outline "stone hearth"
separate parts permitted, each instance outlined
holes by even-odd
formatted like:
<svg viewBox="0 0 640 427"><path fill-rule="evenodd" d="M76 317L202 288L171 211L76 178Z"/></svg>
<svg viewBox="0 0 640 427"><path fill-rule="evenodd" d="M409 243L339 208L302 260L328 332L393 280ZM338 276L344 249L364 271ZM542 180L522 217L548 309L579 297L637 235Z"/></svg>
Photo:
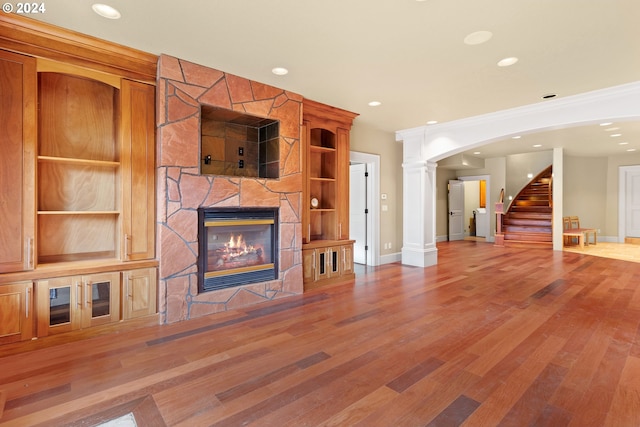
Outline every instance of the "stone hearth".
<svg viewBox="0 0 640 427"><path fill-rule="evenodd" d="M159 309L163 323L169 323L266 301L303 292L301 257L301 196L302 188L300 134L302 96L162 54L159 61L157 91L158 95L157 200L157 255L160 261L159 274ZM198 207L229 207L279 207L279 274L277 280L199 294L197 281L198 235ZM243 112L280 121L280 179L251 178L200 174L201 159L200 148L200 108L202 104Z"/></svg>

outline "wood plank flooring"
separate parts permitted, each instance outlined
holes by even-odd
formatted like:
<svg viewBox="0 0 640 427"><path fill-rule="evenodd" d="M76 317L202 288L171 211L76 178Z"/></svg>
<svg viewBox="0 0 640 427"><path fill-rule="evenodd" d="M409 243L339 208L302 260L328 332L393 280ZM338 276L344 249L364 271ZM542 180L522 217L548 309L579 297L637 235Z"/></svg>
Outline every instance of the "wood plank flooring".
<svg viewBox="0 0 640 427"><path fill-rule="evenodd" d="M89 426L133 412L138 426L519 426L600 426L627 427L640 426L640 264L576 253L531 249L496 247L489 243L464 241L439 244L439 265L427 269L391 264L368 269L353 282L339 284L257 306L170 325L146 327L78 341L55 339L0 347L0 426Z"/></svg>

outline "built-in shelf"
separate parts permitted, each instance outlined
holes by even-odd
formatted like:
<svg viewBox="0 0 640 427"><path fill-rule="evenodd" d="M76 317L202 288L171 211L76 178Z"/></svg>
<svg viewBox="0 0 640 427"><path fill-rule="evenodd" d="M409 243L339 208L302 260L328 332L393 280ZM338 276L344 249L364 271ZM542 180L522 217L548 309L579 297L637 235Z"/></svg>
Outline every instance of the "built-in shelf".
<svg viewBox="0 0 640 427"><path fill-rule="evenodd" d="M318 177L314 177L309 179L311 180L309 181L327 182L334 182L337 180L334 178L328 178Z"/></svg>
<svg viewBox="0 0 640 427"><path fill-rule="evenodd" d="M38 211L38 215L118 215L121 213L118 211Z"/></svg>
<svg viewBox="0 0 640 427"><path fill-rule="evenodd" d="M47 156L38 156L38 161L43 163L66 164L73 165L86 166L107 167L116 168L120 166L120 162L110 161L97 160L93 160L74 158L59 157Z"/></svg>

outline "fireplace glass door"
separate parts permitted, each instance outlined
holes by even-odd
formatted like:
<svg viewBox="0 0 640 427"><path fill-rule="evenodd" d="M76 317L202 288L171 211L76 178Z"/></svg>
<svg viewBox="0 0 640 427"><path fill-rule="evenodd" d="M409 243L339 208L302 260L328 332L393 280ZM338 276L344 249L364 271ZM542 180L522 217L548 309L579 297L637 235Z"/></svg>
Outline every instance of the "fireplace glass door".
<svg viewBox="0 0 640 427"><path fill-rule="evenodd" d="M277 270L276 241L277 212L272 209L257 211L246 209L225 210L203 210L200 214L201 219L199 276L201 276L200 291L219 289L250 283L272 280L276 278L275 274Z"/></svg>

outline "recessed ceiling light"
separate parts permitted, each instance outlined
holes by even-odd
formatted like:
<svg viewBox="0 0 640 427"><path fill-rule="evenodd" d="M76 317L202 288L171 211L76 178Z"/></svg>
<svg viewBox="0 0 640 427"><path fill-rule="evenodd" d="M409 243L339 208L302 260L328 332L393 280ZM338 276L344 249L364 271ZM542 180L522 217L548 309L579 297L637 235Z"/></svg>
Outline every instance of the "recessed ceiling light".
<svg viewBox="0 0 640 427"><path fill-rule="evenodd" d="M280 76L282 76L288 74L289 70L283 67L276 67L271 70L273 74Z"/></svg>
<svg viewBox="0 0 640 427"><path fill-rule="evenodd" d="M367 104L372 107L380 106L381 104L381 102L377 101L372 101Z"/></svg>
<svg viewBox="0 0 640 427"><path fill-rule="evenodd" d="M626 142L620 142L617 144L622 145L627 145L630 143Z"/></svg>
<svg viewBox="0 0 640 427"><path fill-rule="evenodd" d="M464 39L464 43L468 45L478 45L486 42L491 39L493 35L490 31L486 31L482 30L483 31L477 31L467 35Z"/></svg>
<svg viewBox="0 0 640 427"><path fill-rule="evenodd" d="M439 122L435 120L429 120L431 121L427 121L427 125L431 125L436 124Z"/></svg>
<svg viewBox="0 0 640 427"><path fill-rule="evenodd" d="M623 134L618 133L616 134L611 134L610 137L619 137Z"/></svg>
<svg viewBox="0 0 640 427"><path fill-rule="evenodd" d="M518 58L516 57L508 57L500 60L497 64L500 67L505 67L510 66L518 62Z"/></svg>
<svg viewBox="0 0 640 427"><path fill-rule="evenodd" d="M92 5L93 11L99 15L105 18L112 19L119 19L121 16L120 12L116 9L108 5L104 4L97 3Z"/></svg>
<svg viewBox="0 0 640 427"><path fill-rule="evenodd" d="M603 122L605 123L600 123L600 126L608 126L614 123L610 122Z"/></svg>
<svg viewBox="0 0 640 427"><path fill-rule="evenodd" d="M603 130L607 131L611 131L618 130L621 128L617 127L611 127Z"/></svg>
<svg viewBox="0 0 640 427"><path fill-rule="evenodd" d="M475 155L478 155L482 153L479 151L477 151L472 153Z"/></svg>
<svg viewBox="0 0 640 427"><path fill-rule="evenodd" d="M546 94L542 96L542 99L549 99L553 98L557 96L556 94L550 93L551 94Z"/></svg>
<svg viewBox="0 0 640 427"><path fill-rule="evenodd" d="M541 144L537 144L532 146L535 148L539 148L543 146Z"/></svg>
<svg viewBox="0 0 640 427"><path fill-rule="evenodd" d="M637 150L635 148L631 148L626 150L628 151L626 152L633 152Z"/></svg>
<svg viewBox="0 0 640 427"><path fill-rule="evenodd" d="M515 135L517 136L513 136L512 139L519 139L522 137L519 135Z"/></svg>

